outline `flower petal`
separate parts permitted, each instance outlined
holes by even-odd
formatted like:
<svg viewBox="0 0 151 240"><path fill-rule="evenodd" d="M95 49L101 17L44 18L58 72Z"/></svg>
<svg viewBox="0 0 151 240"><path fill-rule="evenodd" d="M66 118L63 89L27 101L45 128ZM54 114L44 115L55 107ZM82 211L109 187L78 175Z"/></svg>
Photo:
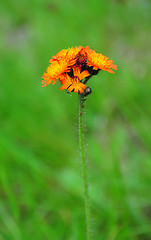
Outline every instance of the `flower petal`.
<svg viewBox="0 0 151 240"><path fill-rule="evenodd" d="M88 71L86 70L82 72L81 71L79 79L81 80L86 77L90 75Z"/></svg>

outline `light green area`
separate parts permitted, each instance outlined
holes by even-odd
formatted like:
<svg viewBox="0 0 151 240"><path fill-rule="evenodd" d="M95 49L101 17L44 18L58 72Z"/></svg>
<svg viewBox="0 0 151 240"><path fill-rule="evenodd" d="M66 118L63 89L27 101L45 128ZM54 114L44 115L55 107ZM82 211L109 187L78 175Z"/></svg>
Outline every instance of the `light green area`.
<svg viewBox="0 0 151 240"><path fill-rule="evenodd" d="M83 192L78 147L78 97L75 92L71 96L60 90L59 82L46 88L42 88L40 83L42 75L48 65L49 59L59 51L64 48L81 45L90 47L112 59L118 66L118 70L115 75L103 71L91 79L88 83L93 90L86 103L86 126L87 154L94 240L151 240L151 234L151 77L151 0L113 0L109 1L91 0L76 1L17 0L2 0L0 4L0 123L0 240L86 240Z"/></svg>

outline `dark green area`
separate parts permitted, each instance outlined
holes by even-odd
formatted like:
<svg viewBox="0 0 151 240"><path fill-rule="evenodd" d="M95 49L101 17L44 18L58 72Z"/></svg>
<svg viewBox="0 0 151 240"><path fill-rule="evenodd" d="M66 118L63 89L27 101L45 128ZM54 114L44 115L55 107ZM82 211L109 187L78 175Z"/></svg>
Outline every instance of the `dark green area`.
<svg viewBox="0 0 151 240"><path fill-rule="evenodd" d="M93 91L86 102L86 110L85 119L87 127L86 133L88 166L93 223L94 240L151 240L151 234L151 80L151 73L150 69L151 61L151 4L149 0L114 0L108 1L102 0L64 1L32 0L10 1L2 0L0 4L0 98L0 240L85 240L85 223L81 169L78 148L78 97L75 92L71 96L60 90L59 82L46 88L41 87L41 77L47 66L50 58L63 48L82 45L87 46L109 57L118 65L118 70L115 75L101 71L88 82Z"/></svg>

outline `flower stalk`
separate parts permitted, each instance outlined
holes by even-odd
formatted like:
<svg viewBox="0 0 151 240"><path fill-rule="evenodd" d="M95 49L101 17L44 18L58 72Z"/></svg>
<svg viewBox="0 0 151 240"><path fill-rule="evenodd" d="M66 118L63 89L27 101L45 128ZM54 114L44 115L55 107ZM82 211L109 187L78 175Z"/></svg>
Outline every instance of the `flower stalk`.
<svg viewBox="0 0 151 240"><path fill-rule="evenodd" d="M79 94L79 142L80 154L81 160L82 172L83 182L84 192L85 210L86 219L87 235L87 240L91 240L91 216L90 203L88 187L87 169L86 165L85 150L84 130L84 122L83 118L84 112L84 102L85 98L83 94Z"/></svg>

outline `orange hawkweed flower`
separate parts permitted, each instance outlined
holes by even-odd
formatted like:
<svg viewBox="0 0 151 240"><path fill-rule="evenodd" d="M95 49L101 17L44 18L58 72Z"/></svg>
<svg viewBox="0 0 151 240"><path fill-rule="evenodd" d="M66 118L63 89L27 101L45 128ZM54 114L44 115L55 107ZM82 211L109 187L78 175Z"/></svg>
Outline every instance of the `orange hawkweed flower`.
<svg viewBox="0 0 151 240"><path fill-rule="evenodd" d="M108 57L107 57L100 53L100 54L95 52L94 50L88 49L86 50L87 56L87 64L90 68L92 65L93 69L93 70L97 70L99 69L110 72L110 73L114 73L114 71L110 69L112 69L117 70L117 66L113 64L113 61L108 59Z"/></svg>
<svg viewBox="0 0 151 240"><path fill-rule="evenodd" d="M60 75L65 72L69 71L69 66L66 62L62 60L61 62L54 62L49 66L48 67L46 71L47 72L43 74L43 80L40 82L44 85L42 86L45 87L51 83L53 80L53 84L55 84L58 78L60 78Z"/></svg>
<svg viewBox="0 0 151 240"><path fill-rule="evenodd" d="M90 77L85 81L88 81L91 76L95 75L101 70L107 71L111 73L115 73L114 72L113 70L117 70L117 66L113 64L113 61L108 59L108 57L107 57L100 53L100 54L95 52L95 51L90 49L89 46L83 47L84 46L79 46L79 47L64 49L59 52L49 60L50 65L48 67L46 71L42 76L43 80L42 81L43 87L45 87L51 83L55 84L58 78L63 86L61 86L61 90L66 89L69 91L73 91L83 93L83 92L86 87L86 85L82 83L82 79L88 76Z"/></svg>
<svg viewBox="0 0 151 240"><path fill-rule="evenodd" d="M83 93L85 88L88 87L80 81L82 80L82 79L90 75L88 71L86 70L80 73L80 67L78 67L74 66L73 69L73 77L71 77L67 74L63 74L60 79L61 85L63 85L59 88L62 90L66 89L70 92L74 90L74 92L75 92L79 93L77 92Z"/></svg>
<svg viewBox="0 0 151 240"><path fill-rule="evenodd" d="M52 64L50 65L49 65L46 71L47 72L42 75L43 79L41 83L43 84L43 87L45 87L51 83L53 80L53 84L55 84L58 78L59 79L62 73L69 72L72 65L73 66L75 64L76 60L76 56L80 51L83 47L81 46L78 47L65 49L64 49L59 52L56 56L52 56L54 57L48 61Z"/></svg>
<svg viewBox="0 0 151 240"><path fill-rule="evenodd" d="M82 50L80 49L84 49L82 48L84 47L80 46L79 47L64 49L57 53L55 57L54 55L49 61L49 63L53 62L54 61L58 61L58 62L63 59L64 61L68 62L73 61L75 64L76 59L75 58L77 54Z"/></svg>

